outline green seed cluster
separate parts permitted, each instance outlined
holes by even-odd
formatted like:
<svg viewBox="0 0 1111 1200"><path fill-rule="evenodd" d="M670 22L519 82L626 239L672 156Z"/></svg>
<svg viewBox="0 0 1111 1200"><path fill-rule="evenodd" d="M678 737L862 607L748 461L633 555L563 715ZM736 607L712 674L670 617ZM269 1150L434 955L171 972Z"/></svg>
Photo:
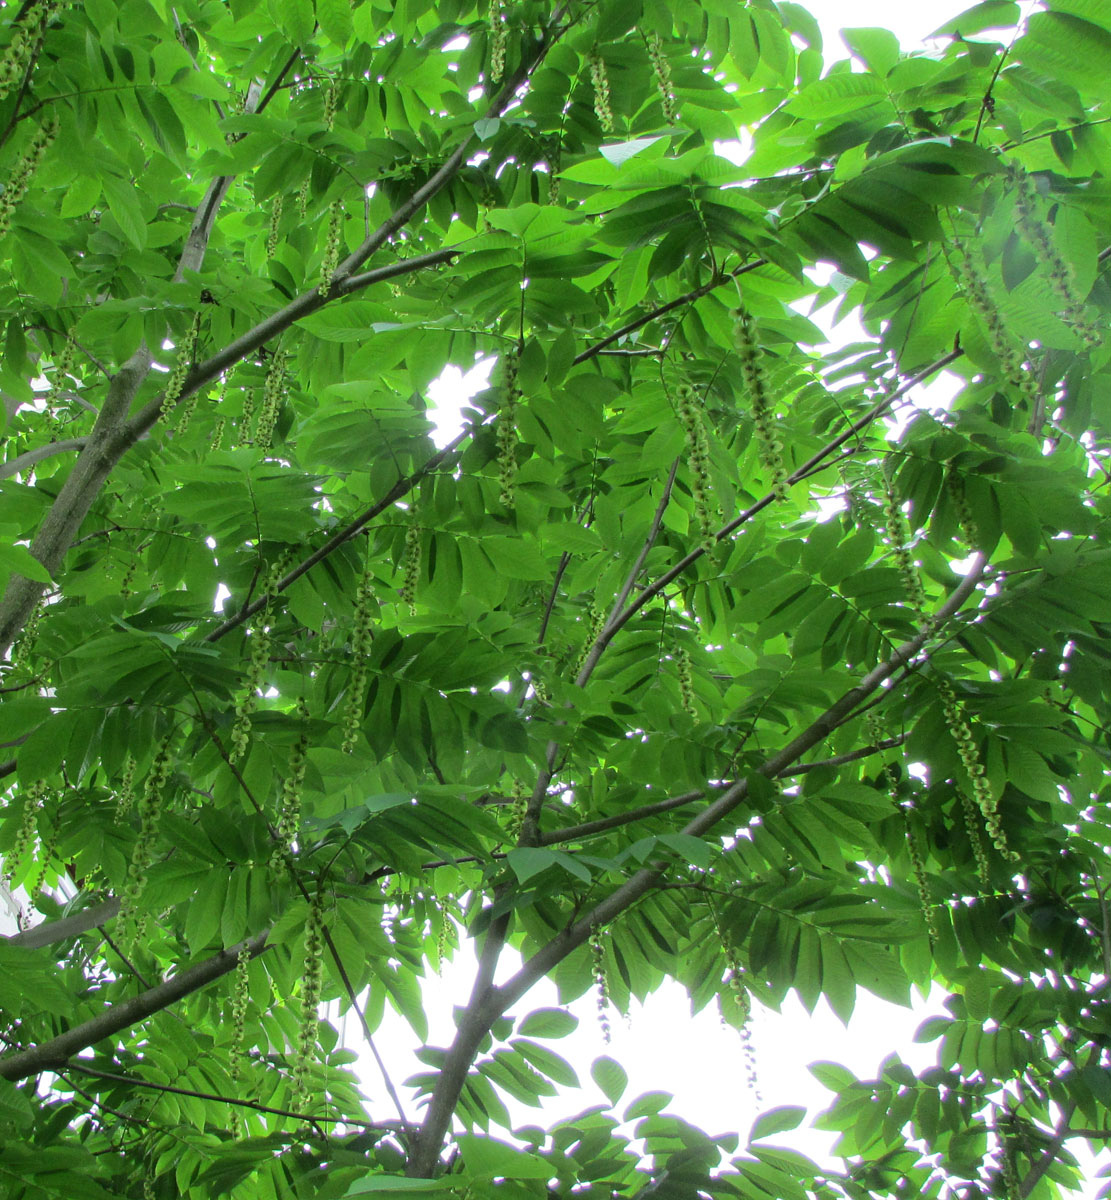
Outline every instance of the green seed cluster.
<svg viewBox="0 0 1111 1200"><path fill-rule="evenodd" d="M296 200L298 213L300 217L304 218L307 214L310 191L310 178L306 177L299 188L297 194Z"/></svg>
<svg viewBox="0 0 1111 1200"><path fill-rule="evenodd" d="M257 621L251 627L249 638L250 653L246 684L236 705L235 719L230 736L231 745L230 758L234 761L245 755L250 741L251 718L258 706L258 698L264 688L266 672L268 668L271 642L270 627L273 615L271 602L283 573L284 562L279 561L270 568L264 586L265 606L259 611Z"/></svg>
<svg viewBox="0 0 1111 1200"><path fill-rule="evenodd" d="M987 335L990 346L1001 364L1004 376L1021 394L1032 411L1036 409L1038 400L1037 385L1024 363L1024 356L1018 352L1007 331L1001 315L992 298L986 281L971 253L963 249L958 271L958 278L970 307L979 319Z"/></svg>
<svg viewBox="0 0 1111 1200"><path fill-rule="evenodd" d="M62 347L54 363L50 388L45 400L46 410L51 410L58 400L74 365L77 347L73 332L71 330L67 335Z"/></svg>
<svg viewBox="0 0 1111 1200"><path fill-rule="evenodd" d="M406 531L404 559L404 572L400 595L401 601L409 606L411 613L415 613L415 594L420 579L421 557L421 527L414 522L409 525Z"/></svg>
<svg viewBox="0 0 1111 1200"><path fill-rule="evenodd" d="M19 636L13 644L10 654L10 660L13 667L30 669L30 658L37 642L41 620L45 605L41 597L33 607L27 622Z"/></svg>
<svg viewBox="0 0 1111 1200"><path fill-rule="evenodd" d="M751 996L745 981L744 970L732 945L722 933L715 914L715 922L728 969L728 985L737 1008L740 1020L740 1035L745 1063L746 1086L759 1100L759 1092L756 1057L751 1030L751 1019L752 1009Z"/></svg>
<svg viewBox="0 0 1111 1200"><path fill-rule="evenodd" d="M604 1042L610 1045L612 1034L608 1011L610 1003L607 983L604 951L600 926L595 926L592 930L589 943L590 947L593 979L595 984L597 1015Z"/></svg>
<svg viewBox="0 0 1111 1200"><path fill-rule="evenodd" d="M787 500L789 478L783 461L783 448L775 430L772 408L762 362L761 352L753 318L742 304L735 312L734 337L739 356L742 374L750 396L759 457L770 479L773 492L777 500Z"/></svg>
<svg viewBox="0 0 1111 1200"><path fill-rule="evenodd" d="M883 487L883 506L886 535L909 601L918 617L924 617L926 610L926 599L914 560L907 545L907 529L890 474L886 471L882 473Z"/></svg>
<svg viewBox="0 0 1111 1200"><path fill-rule="evenodd" d="M262 402L259 413L255 434L255 444L265 452L271 448L274 432L286 391L285 365L286 359L284 352L278 351L273 354L265 379Z"/></svg>
<svg viewBox="0 0 1111 1200"><path fill-rule="evenodd" d="M14 87L20 84L28 68L37 54L45 31L46 24L60 5L52 0L35 0L24 11L22 20L17 21L12 27L12 36L0 59L0 100L4 99Z"/></svg>
<svg viewBox="0 0 1111 1200"><path fill-rule="evenodd" d="M27 885L27 892L33 906L43 888L50 864L54 857L57 844L59 825L55 822L48 837L40 846L39 865L34 878Z"/></svg>
<svg viewBox="0 0 1111 1200"><path fill-rule="evenodd" d="M975 740L951 684L947 678L939 675L937 685L947 726L957 746L959 756L972 784L973 798L987 828L990 839L997 850L1006 858L1014 860L1018 857L1009 849L995 800L976 746Z"/></svg>
<svg viewBox="0 0 1111 1200"><path fill-rule="evenodd" d="M1017 228L1033 250L1035 258L1047 274L1051 284L1062 304L1059 316L1092 348L1099 346L1102 340L1098 329L1085 312L1083 303L1077 292L1072 273L1066 261L1053 244L1048 225L1037 211L1037 195L1034 183L1022 168L1016 167L1011 170L1010 177L1015 189L1015 212Z"/></svg>
<svg viewBox="0 0 1111 1200"><path fill-rule="evenodd" d="M121 898L118 927L125 931L124 939L125 953L138 939L142 930L136 921L139 901L144 890L157 836L159 818L164 806L166 789L171 773L170 749L173 735L167 735L156 750L138 806L140 830L133 848L126 881Z"/></svg>
<svg viewBox="0 0 1111 1200"><path fill-rule="evenodd" d="M306 923L304 961L300 999L301 1019L293 1069L293 1110L306 1114L310 1106L309 1073L315 1058L318 1041L319 1009L322 994L324 941L320 902L315 898L310 904Z"/></svg>
<svg viewBox="0 0 1111 1200"><path fill-rule="evenodd" d="M654 30L645 40L647 51L652 67L663 110L664 117L668 124L672 125L676 123L678 117L669 62L663 50L659 35Z"/></svg>
<svg viewBox="0 0 1111 1200"><path fill-rule="evenodd" d="M1016 1148L1012 1143L1014 1139L1003 1133L999 1135L999 1149L1000 1171L1004 1192L1005 1200L1018 1200L1023 1194L1016 1162ZM1013 1123L1008 1119L1008 1124Z"/></svg>
<svg viewBox="0 0 1111 1200"><path fill-rule="evenodd" d="M167 379L162 398L161 411L163 419L168 418L179 399L192 364L201 324L201 314L199 310L195 314L188 330L178 346L174 365Z"/></svg>
<svg viewBox="0 0 1111 1200"><path fill-rule="evenodd" d="M246 446L252 444L251 427L255 414L255 389L249 386L242 390L243 396L242 411L238 425L238 442L240 446Z"/></svg>
<svg viewBox="0 0 1111 1200"><path fill-rule="evenodd" d="M684 431L688 452L687 460L691 476L691 491L694 502L701 549L708 553L714 550L717 507L714 502L710 472L710 450L701 406L692 387L684 383L677 388L675 408Z"/></svg>
<svg viewBox="0 0 1111 1200"><path fill-rule="evenodd" d="M34 174L58 133L59 122L56 114L52 110L34 133L29 144L15 164L7 183L0 195L0 237L9 231L12 218L29 187Z"/></svg>
<svg viewBox="0 0 1111 1200"><path fill-rule="evenodd" d="M501 504L509 510L515 507L515 479L517 468L516 452L518 441L516 421L518 404L522 394L517 382L519 359L518 351L514 348L506 352L503 357L504 382L503 387L503 398L497 421L497 439L500 497Z"/></svg>
<svg viewBox="0 0 1111 1200"><path fill-rule="evenodd" d="M492 83L499 83L503 77L506 62L507 30L504 11L501 3L495 3L490 6L489 13L490 59L489 78Z"/></svg>
<svg viewBox="0 0 1111 1200"><path fill-rule="evenodd" d="M596 45L588 55L588 63L594 94L594 111L604 134L611 134L614 129L614 120L611 102L610 87L605 65Z"/></svg>
<svg viewBox="0 0 1111 1200"><path fill-rule="evenodd" d="M586 636L575 665L573 673L573 678L577 679L586 663L589 654L605 624L605 612L591 601L587 609L587 617L588 627Z"/></svg>
<svg viewBox="0 0 1111 1200"><path fill-rule="evenodd" d="M282 866L286 856L292 854L294 842L298 833L301 819L301 794L307 762L308 735L305 726L310 716L307 703L303 697L298 700L298 714L304 725L291 753L287 775L283 781L278 820L276 832L278 843L274 850L271 861L275 869Z"/></svg>
<svg viewBox="0 0 1111 1200"><path fill-rule="evenodd" d="M343 202L335 199L330 206L327 236L321 270L321 280L318 291L321 296L326 296L330 290L340 257L341 236L344 214Z"/></svg>
<svg viewBox="0 0 1111 1200"><path fill-rule="evenodd" d="M338 89L333 83L329 83L325 91L323 110L323 122L326 130L333 131L338 105Z"/></svg>
<svg viewBox="0 0 1111 1200"><path fill-rule="evenodd" d="M371 624L371 608L373 597L371 577L370 547L357 590L351 645L353 666L344 715L342 749L346 754L354 751L361 726L368 679L367 658L373 636Z"/></svg>
<svg viewBox="0 0 1111 1200"><path fill-rule="evenodd" d="M950 468L946 478L946 488L955 513L962 538L969 547L975 549L980 545L980 535L967 500L963 478Z"/></svg>
<svg viewBox="0 0 1111 1200"><path fill-rule="evenodd" d="M231 1013L233 1030L230 1054L230 1074L233 1087L233 1093L237 1091L237 1086L246 1060L245 1045L245 1035L246 1017L250 993L249 967L250 955L246 947L242 947L238 953L233 981L231 1004ZM239 1134L238 1120L233 1120L233 1131L238 1138Z"/></svg>
<svg viewBox="0 0 1111 1200"><path fill-rule="evenodd" d="M931 901L922 849L906 807L901 807L906 842L916 886L919 903L932 945L938 941L940 934L935 911Z"/></svg>
<svg viewBox="0 0 1111 1200"><path fill-rule="evenodd" d="M47 790L45 780L37 780L26 788L20 826L6 862L5 878L10 888L22 860L29 850L37 834L38 819Z"/></svg>
<svg viewBox="0 0 1111 1200"><path fill-rule="evenodd" d="M226 418L222 415L218 415L214 424L210 445L210 449L214 452L221 450L226 424Z"/></svg>
<svg viewBox="0 0 1111 1200"><path fill-rule="evenodd" d="M121 823L130 812L134 801L134 795L133 788L136 765L134 758L129 754L126 760L118 789L116 793L115 820Z"/></svg>
<svg viewBox="0 0 1111 1200"><path fill-rule="evenodd" d="M266 250L266 261L272 261L279 242L279 232L283 209L283 196L279 192L274 198L270 212Z"/></svg>
<svg viewBox="0 0 1111 1200"><path fill-rule="evenodd" d="M977 869L977 874L985 891L989 891L991 887L990 874L990 867L984 847L981 832L983 822L977 806L963 789L958 789L958 796L970 846Z"/></svg>
<svg viewBox="0 0 1111 1200"><path fill-rule="evenodd" d="M519 779L514 779L511 795L512 802L507 829L507 841L515 844L519 838L526 814L529 796L527 785Z"/></svg>
<svg viewBox="0 0 1111 1200"><path fill-rule="evenodd" d="M675 656L682 708L690 717L697 717L697 712L693 684L693 675L690 654L684 649L679 649Z"/></svg>

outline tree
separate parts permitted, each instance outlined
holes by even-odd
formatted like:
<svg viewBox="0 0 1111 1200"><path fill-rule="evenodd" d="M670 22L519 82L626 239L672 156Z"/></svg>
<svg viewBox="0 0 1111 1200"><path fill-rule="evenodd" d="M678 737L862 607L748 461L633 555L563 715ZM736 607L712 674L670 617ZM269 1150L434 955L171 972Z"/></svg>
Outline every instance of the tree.
<svg viewBox="0 0 1111 1200"><path fill-rule="evenodd" d="M0 1176L10 1197L398 1195L636 1197L1048 1196L1078 1179L1070 1142L1109 1137L1108 682L1111 575L1108 309L1111 11L1096 0L1056 0L1020 21L1016 3L987 0L944 29L933 53L906 55L883 29L847 31L852 60L824 64L816 22L794 2L547 0L30 1L3 9L0 103L4 433L0 507L4 871L45 919L0 944ZM834 1172L765 1140L801 1121L801 1109L762 1117L746 1148L623 1095L623 1070L605 1058L594 1069L612 1104L546 1130L513 1127L505 1099L529 1104L576 1079L547 1041L568 1029L566 1012L530 1008L529 989L542 978L620 1009L671 978L742 1030L752 1005L825 998L847 1017L859 986L897 1003L937 982L952 995L919 1038L940 1043L937 1067L918 1075L892 1054L870 1082L825 1068L844 1167ZM338 1001L371 1041L388 1002L425 1041L421 983L466 938L478 946L479 968L450 1047L421 1049L420 1106L366 1104L320 1001ZM452 442L432 444L428 384L480 355L497 362ZM832 349L804 312L828 305L862 323L862 340ZM945 370L955 393L948 409L915 408L907 399ZM752 145L741 167L714 151L741 131ZM65 874L78 890L64 906L49 887Z"/></svg>

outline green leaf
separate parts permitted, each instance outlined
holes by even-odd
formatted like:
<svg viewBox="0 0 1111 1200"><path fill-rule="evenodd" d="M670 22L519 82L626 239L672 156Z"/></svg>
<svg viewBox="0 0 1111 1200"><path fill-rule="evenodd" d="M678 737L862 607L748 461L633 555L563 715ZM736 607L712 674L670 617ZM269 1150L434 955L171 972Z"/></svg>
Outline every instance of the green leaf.
<svg viewBox="0 0 1111 1200"><path fill-rule="evenodd" d="M628 1084L628 1075L618 1062L607 1056L602 1056L594 1060L591 1069L591 1077L606 1096L611 1105L615 1105L623 1094Z"/></svg>
<svg viewBox="0 0 1111 1200"><path fill-rule="evenodd" d="M799 1106L781 1106L762 1113L753 1124L749 1137L750 1142L759 1140L797 1128L806 1117L806 1108Z"/></svg>
<svg viewBox="0 0 1111 1200"><path fill-rule="evenodd" d="M522 1036L558 1039L567 1036L577 1028L579 1019L563 1009L543 1008L534 1011L526 1016L519 1026L518 1031Z"/></svg>

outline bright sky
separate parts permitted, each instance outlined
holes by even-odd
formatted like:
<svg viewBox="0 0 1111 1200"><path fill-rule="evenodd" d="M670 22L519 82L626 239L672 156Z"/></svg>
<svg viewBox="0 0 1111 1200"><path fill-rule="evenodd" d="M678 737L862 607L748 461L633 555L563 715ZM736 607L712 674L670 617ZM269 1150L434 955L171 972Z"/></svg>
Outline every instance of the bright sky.
<svg viewBox="0 0 1111 1200"><path fill-rule="evenodd" d="M934 1062L936 1047L915 1045L913 1033L929 1013L938 1010L944 994L939 991L907 1010L862 994L847 1030L822 1001L812 1017L791 994L781 1015L756 1007L752 1025L760 1100L746 1087L746 1066L740 1037L721 1025L713 1005L692 1018L685 994L677 986L665 987L632 1012L628 1021L612 1014L612 1044L604 1044L591 992L570 1006L581 1022L573 1036L551 1044L577 1069L584 1090L551 1098L540 1111L509 1103L510 1111L521 1124L548 1124L605 1100L589 1079L590 1063L604 1053L620 1062L629 1074L629 1086L618 1110L644 1091L662 1090L675 1094L669 1109L711 1133L739 1132L743 1139L758 1112L784 1104L805 1104L813 1116L829 1105L830 1097L807 1070L809 1063L826 1059L845 1065L859 1077L873 1077L883 1057L895 1050L916 1071ZM971 5L950 0L930 0L914 5L891 4L890 0L803 0L822 26L827 61L847 54L838 32L840 28L877 26L892 29L908 50L920 46L926 35ZM448 1045L453 1035L452 1005L462 1003L470 989L471 957L466 952L446 970L442 982L430 980L427 995L433 1045ZM493 360L485 359L466 374L452 367L429 390L441 413L440 445L458 433L457 412L465 397L486 386ZM423 1068L407 1053L415 1038L402 1023L388 1014L378 1044L396 1083ZM805 1127L776 1139L820 1160L829 1153L834 1137ZM558 1003L554 988L542 983L518 1006L517 1015ZM376 1113L386 1112L385 1100L372 1063L363 1075ZM944 406L952 394L951 382L940 380L916 402ZM864 336L850 319L836 330L836 341L852 341ZM348 1043L356 1047L359 1039L352 1026Z"/></svg>

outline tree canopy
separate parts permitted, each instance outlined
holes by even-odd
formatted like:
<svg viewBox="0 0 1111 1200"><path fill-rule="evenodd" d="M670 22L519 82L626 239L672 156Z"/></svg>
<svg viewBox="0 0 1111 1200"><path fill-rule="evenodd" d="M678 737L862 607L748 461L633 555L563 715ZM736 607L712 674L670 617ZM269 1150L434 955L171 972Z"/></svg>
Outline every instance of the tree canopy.
<svg viewBox="0 0 1111 1200"><path fill-rule="evenodd" d="M0 8L0 314L3 320L0 546L0 858L33 927L0 942L0 1191L16 1198L448 1196L789 1200L1053 1195L1079 1178L1070 1146L1111 1137L1109 840L1111 249L1111 10L1103 0L979 3L912 55L882 28L845 31L851 58L825 57L815 19L788 0L30 0ZM801 1109L769 1112L749 1131L697 1130L659 1096L628 1097L621 1065L603 1056L592 1070L609 1103L543 1129L509 1114L578 1082L553 1045L574 1019L529 997L540 979L619 1011L671 979L743 1032L752 1006L825 999L845 1018L860 987L895 1003L940 984L948 1013L922 1026L937 1065L917 1074L893 1051L871 1080L823 1067L841 1163L822 1167L789 1147ZM408 1084L357 1077L321 1002L372 1041L387 1006L405 1018L424 1070ZM424 983L465 943L477 947L478 969L450 1046L425 1045ZM447 367L497 360L453 441L435 445L428 389ZM860 339L831 347L808 315L824 307ZM932 410L909 400L944 371L954 398Z"/></svg>

